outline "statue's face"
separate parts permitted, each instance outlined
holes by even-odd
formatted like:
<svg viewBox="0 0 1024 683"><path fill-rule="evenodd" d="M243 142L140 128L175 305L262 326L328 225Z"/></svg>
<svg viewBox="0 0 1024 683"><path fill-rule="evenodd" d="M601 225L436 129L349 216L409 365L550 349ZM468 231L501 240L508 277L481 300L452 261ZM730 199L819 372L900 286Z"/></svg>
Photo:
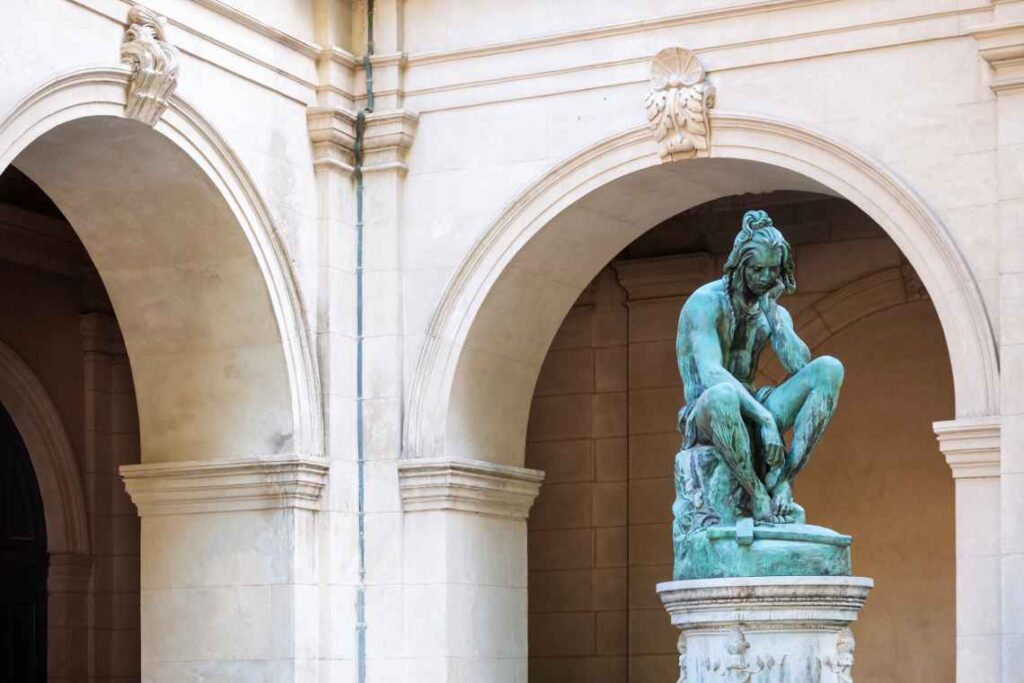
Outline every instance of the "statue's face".
<svg viewBox="0 0 1024 683"><path fill-rule="evenodd" d="M778 282L781 270L782 253L779 247L759 246L754 247L743 269L743 279L746 287L754 296L759 297L769 292Z"/></svg>

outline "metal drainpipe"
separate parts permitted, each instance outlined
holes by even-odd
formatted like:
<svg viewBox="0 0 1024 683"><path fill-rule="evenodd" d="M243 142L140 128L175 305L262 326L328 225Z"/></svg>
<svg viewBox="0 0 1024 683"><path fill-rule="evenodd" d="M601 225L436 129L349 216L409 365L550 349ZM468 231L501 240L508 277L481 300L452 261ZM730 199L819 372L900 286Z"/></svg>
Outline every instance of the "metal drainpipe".
<svg viewBox="0 0 1024 683"><path fill-rule="evenodd" d="M374 104L371 57L374 51L373 34L374 0L367 0L367 44L363 64L366 80L367 104L357 112L354 148L354 175L356 186L356 398L358 521L358 580L356 596L357 683L366 683L366 572L365 523L365 467L363 371L364 319L363 268L364 244L364 181L362 172L366 115L373 112Z"/></svg>

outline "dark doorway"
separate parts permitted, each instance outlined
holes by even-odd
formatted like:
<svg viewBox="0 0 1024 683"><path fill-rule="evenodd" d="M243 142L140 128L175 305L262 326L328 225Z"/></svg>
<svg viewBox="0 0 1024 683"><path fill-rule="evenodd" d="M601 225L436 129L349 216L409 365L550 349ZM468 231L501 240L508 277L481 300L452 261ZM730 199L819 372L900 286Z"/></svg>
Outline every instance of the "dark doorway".
<svg viewBox="0 0 1024 683"><path fill-rule="evenodd" d="M47 606L46 587L47 565L45 526L41 496L27 450L9 414L0 405L0 680L30 683L43 683L46 679L46 620Z"/></svg>

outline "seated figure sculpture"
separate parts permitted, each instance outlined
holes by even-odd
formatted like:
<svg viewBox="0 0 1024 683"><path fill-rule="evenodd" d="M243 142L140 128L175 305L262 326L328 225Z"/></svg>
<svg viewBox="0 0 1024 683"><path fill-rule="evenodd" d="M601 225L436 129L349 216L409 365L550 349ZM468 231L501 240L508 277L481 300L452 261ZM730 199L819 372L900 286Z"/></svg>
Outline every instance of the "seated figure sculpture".
<svg viewBox="0 0 1024 683"><path fill-rule="evenodd" d="M673 531L676 579L734 576L850 574L849 537L805 524L804 511L793 499L793 480L805 466L833 416L845 372L839 360L825 355L812 360L808 346L796 335L790 314L777 301L782 294L796 291L791 248L765 211L747 211L724 268L724 276L699 288L688 298L680 313L676 349L686 402L678 417L683 446L675 461L676 496ZM770 345L788 376L779 386L753 386L760 355ZM791 429L793 433L788 445L782 436Z"/></svg>

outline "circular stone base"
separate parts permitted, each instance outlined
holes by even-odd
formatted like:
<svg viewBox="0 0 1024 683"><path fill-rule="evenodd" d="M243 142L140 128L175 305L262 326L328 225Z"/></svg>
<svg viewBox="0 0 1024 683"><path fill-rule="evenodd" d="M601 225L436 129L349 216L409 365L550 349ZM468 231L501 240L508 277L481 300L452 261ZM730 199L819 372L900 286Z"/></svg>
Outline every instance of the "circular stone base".
<svg viewBox="0 0 1024 683"><path fill-rule="evenodd" d="M681 680L687 683L705 683L729 681L762 681L774 683L852 683L855 642L849 627L864 604L874 581L860 577L811 577L807 576L712 579L667 582L658 584L657 591L674 624L680 629L679 646Z"/></svg>
<svg viewBox="0 0 1024 683"><path fill-rule="evenodd" d="M851 537L825 528L806 524L756 525L749 518L739 520L735 526L713 526L692 534L683 541L674 569L674 578L678 580L732 577L805 576L849 576L851 572Z"/></svg>

